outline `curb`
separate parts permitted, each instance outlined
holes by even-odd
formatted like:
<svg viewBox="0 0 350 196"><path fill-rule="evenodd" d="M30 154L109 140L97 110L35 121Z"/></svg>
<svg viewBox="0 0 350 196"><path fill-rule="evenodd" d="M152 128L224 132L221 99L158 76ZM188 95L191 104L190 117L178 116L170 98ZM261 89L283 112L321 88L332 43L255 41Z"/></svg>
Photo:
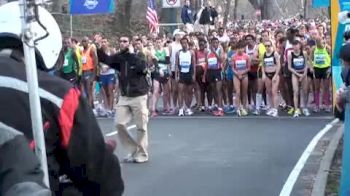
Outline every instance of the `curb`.
<svg viewBox="0 0 350 196"><path fill-rule="evenodd" d="M317 196L324 195L327 183L328 176L331 165L337 148L340 140L342 138L344 129L344 125L340 125L337 130L330 142L326 151L321 161L319 169L316 176L312 191L311 196Z"/></svg>

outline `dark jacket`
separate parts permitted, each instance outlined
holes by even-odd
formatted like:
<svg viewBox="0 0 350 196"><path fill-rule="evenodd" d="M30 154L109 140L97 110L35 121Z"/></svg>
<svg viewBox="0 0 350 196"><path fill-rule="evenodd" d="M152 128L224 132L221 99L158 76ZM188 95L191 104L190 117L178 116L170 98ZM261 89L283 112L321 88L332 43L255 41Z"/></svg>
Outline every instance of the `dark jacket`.
<svg viewBox="0 0 350 196"><path fill-rule="evenodd" d="M59 179L60 176L65 175L74 182L74 187L84 195L104 195L109 196L122 195L124 188L118 158L107 148L101 131L92 111L78 89L73 87L71 83L57 77L53 77L44 72L38 71L39 91L40 97L46 148L51 190L57 195L61 194ZM35 147L32 130L30 112L28 92L25 69L25 65L10 58L0 57L0 122L14 129L19 130L26 136L32 149Z"/></svg>
<svg viewBox="0 0 350 196"><path fill-rule="evenodd" d="M204 25L208 25L206 24L213 25L215 24L215 19L218 15L217 10L216 12L215 8L211 7L205 7L200 16L199 17L199 24Z"/></svg>
<svg viewBox="0 0 350 196"><path fill-rule="evenodd" d="M28 142L25 138L22 133L9 127L2 125L0 127L0 195L7 196L51 196L51 191L43 185L43 173L40 169L40 165L38 159L28 146Z"/></svg>
<svg viewBox="0 0 350 196"><path fill-rule="evenodd" d="M147 68L145 55L143 53L133 54L126 51L109 56L101 49L97 49L98 60L101 62L110 65L110 67L115 69L119 71L120 73L119 81L119 85L121 90L121 95L128 97L135 97L145 95L149 92L149 85L147 81Z"/></svg>
<svg viewBox="0 0 350 196"><path fill-rule="evenodd" d="M181 16L182 21L185 25L186 24L188 23L193 24L193 14L191 8L189 6L185 5L182 9Z"/></svg>
<svg viewBox="0 0 350 196"><path fill-rule="evenodd" d="M344 100L345 103L350 103L350 68L346 66L343 66L342 69L341 73L341 77L345 87L343 87L343 92L339 95L342 100ZM334 113L335 117L341 119L339 120L344 121L345 117L345 112L346 108L342 108L342 111L340 112L337 107L334 107ZM346 107L346 105L343 106Z"/></svg>

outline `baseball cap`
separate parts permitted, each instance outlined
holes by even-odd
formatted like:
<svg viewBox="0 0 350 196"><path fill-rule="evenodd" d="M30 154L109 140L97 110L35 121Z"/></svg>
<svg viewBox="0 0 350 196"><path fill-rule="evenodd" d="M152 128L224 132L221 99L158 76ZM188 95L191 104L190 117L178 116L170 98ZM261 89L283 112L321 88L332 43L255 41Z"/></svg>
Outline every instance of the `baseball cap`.
<svg viewBox="0 0 350 196"><path fill-rule="evenodd" d="M173 37L174 36L178 34L180 35L184 35L187 34L179 29L175 29L173 33Z"/></svg>

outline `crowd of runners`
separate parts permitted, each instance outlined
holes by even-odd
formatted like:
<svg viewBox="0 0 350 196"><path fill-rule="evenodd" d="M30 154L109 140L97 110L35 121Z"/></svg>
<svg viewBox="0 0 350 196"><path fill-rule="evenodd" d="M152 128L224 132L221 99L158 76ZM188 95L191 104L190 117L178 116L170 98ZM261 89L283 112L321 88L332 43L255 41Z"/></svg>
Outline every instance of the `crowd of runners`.
<svg viewBox="0 0 350 196"><path fill-rule="evenodd" d="M101 46L107 54L113 54L118 52L118 48L111 47L120 43L129 44L129 51L144 54L149 68L149 81L150 85L149 102L150 116L155 117L159 115L174 115L183 116L192 115L203 112L209 112L215 116L233 115L244 116L251 114L258 115L265 113L270 116L277 117L283 110L293 117L298 117L302 115L309 116L311 110L316 113L322 111L331 112L332 107L331 94L331 63L330 32L328 20L306 21L300 19L292 21L244 22L229 23L228 28L218 27L210 30L208 35L201 32L186 32L186 28L182 29L177 29L171 34L144 36L140 35L120 38L118 43L109 43L109 38L99 34L91 38L85 37L80 40L73 38L67 38L64 42L64 65L59 72L62 77L73 82L80 87L97 116L110 117L114 116L114 106L118 100L118 73L107 65L99 62L96 51L96 46Z"/></svg>

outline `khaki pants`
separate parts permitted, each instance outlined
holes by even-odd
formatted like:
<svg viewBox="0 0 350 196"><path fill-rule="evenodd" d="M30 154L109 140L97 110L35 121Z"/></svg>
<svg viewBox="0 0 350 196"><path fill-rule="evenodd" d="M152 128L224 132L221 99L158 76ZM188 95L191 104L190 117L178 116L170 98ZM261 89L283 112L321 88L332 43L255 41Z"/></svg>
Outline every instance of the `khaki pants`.
<svg viewBox="0 0 350 196"><path fill-rule="evenodd" d="M116 110L116 125L118 132L119 139L123 146L131 153L132 153L134 158L139 161L148 161L148 131L147 133L148 118L147 95L137 97L127 97L121 96L117 105ZM137 129L137 133L136 140L129 134L127 128L127 124L133 119L136 125Z"/></svg>

